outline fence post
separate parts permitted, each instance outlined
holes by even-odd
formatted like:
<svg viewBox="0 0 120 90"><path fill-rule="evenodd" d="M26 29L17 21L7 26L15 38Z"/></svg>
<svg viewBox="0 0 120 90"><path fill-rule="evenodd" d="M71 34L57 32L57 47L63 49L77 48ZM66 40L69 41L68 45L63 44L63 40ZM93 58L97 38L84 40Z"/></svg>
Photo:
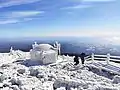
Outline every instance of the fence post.
<svg viewBox="0 0 120 90"><path fill-rule="evenodd" d="M108 65L109 64L110 58L110 54L108 52L107 57L106 61Z"/></svg>
<svg viewBox="0 0 120 90"><path fill-rule="evenodd" d="M93 52L91 56L92 60L92 64L94 61L94 54Z"/></svg>
<svg viewBox="0 0 120 90"><path fill-rule="evenodd" d="M101 75L102 71L102 66L100 64L99 68L99 72Z"/></svg>
<svg viewBox="0 0 120 90"><path fill-rule="evenodd" d="M69 55L67 53L67 59L69 62Z"/></svg>

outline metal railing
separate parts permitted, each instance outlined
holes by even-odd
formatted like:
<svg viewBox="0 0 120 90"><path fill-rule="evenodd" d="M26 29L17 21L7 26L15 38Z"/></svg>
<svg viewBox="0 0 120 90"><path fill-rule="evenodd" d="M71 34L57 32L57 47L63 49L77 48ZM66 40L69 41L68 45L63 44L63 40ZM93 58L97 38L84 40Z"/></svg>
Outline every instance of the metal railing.
<svg viewBox="0 0 120 90"><path fill-rule="evenodd" d="M95 60L100 61L106 61L108 65L109 63L110 62L115 62L120 63L120 56L113 56L108 53L109 54L104 55L100 55L92 53L90 56L85 57L86 62L87 61L91 61L94 62Z"/></svg>

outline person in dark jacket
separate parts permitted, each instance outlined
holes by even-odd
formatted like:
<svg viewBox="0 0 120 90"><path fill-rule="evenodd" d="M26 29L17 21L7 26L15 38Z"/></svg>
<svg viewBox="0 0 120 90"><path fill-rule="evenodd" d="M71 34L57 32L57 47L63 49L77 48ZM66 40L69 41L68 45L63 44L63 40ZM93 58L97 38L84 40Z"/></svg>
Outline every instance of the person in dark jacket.
<svg viewBox="0 0 120 90"><path fill-rule="evenodd" d="M81 53L80 57L81 59L82 64L84 64L85 60L84 57L85 59L86 54L85 53Z"/></svg>
<svg viewBox="0 0 120 90"><path fill-rule="evenodd" d="M79 63L79 59L77 55L74 57L74 60L75 64L73 65L78 65Z"/></svg>

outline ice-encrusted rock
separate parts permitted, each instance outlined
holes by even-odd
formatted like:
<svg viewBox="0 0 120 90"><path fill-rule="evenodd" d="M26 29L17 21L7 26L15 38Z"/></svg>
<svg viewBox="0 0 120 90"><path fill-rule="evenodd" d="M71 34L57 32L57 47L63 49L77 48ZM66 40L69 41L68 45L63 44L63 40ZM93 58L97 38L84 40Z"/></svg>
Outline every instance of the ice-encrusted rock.
<svg viewBox="0 0 120 90"><path fill-rule="evenodd" d="M96 85L94 88L94 90L120 90L118 88L114 87L110 86L112 87L108 86L110 87L106 86Z"/></svg>
<svg viewBox="0 0 120 90"><path fill-rule="evenodd" d="M56 90L66 90L65 87L59 87L61 88L57 88Z"/></svg>
<svg viewBox="0 0 120 90"><path fill-rule="evenodd" d="M20 89L21 90L36 90L32 88L28 85L23 85L19 87Z"/></svg>
<svg viewBox="0 0 120 90"><path fill-rule="evenodd" d="M86 68L82 68L78 66L74 66L73 63L74 62L65 61L67 62L61 61L63 62L58 62L54 64L47 65L31 66L27 67L24 65L17 62L7 64L0 67L0 76L2 75L6 75L7 77L7 79L3 80L3 81L0 86L0 90L12 90L14 89L10 87L12 87L16 88L17 87L21 90L50 90L52 89L47 89L45 88L53 87L52 83L54 83L54 87L56 88L63 87L67 88L69 90L120 90L120 84L120 83L116 83L116 84L111 81L111 80L106 78L102 76L100 76L90 71ZM51 81L51 86L50 86L49 82L50 83ZM114 79L113 81L115 82L116 80ZM119 82L119 80L117 79L118 81L116 82ZM31 70L31 74L30 71L30 69ZM24 71L25 68L25 73ZM117 89L118 87L119 89ZM32 71L31 69L32 68Z"/></svg>
<svg viewBox="0 0 120 90"><path fill-rule="evenodd" d="M17 85L13 85L10 87L14 90L20 90L20 89Z"/></svg>
<svg viewBox="0 0 120 90"><path fill-rule="evenodd" d="M85 89L89 88L88 87L88 85L87 84L74 81L68 81L59 79L55 81L53 85L54 89L62 87L64 87L69 90L70 90L71 87L78 88L80 86L81 86Z"/></svg>
<svg viewBox="0 0 120 90"><path fill-rule="evenodd" d="M39 70L35 68L30 68L29 71L30 71L30 75L33 76L37 76L39 74Z"/></svg>
<svg viewBox="0 0 120 90"><path fill-rule="evenodd" d="M3 88L3 83L0 83L0 88Z"/></svg>
<svg viewBox="0 0 120 90"><path fill-rule="evenodd" d="M6 78L7 80L7 76L5 74L1 74L0 77L0 82L3 82Z"/></svg>
<svg viewBox="0 0 120 90"><path fill-rule="evenodd" d="M48 81L48 75L47 75L43 73L39 73L37 76L37 78L38 78L42 81L44 81L42 82Z"/></svg>
<svg viewBox="0 0 120 90"><path fill-rule="evenodd" d="M20 90L27 90L23 87L25 86L20 86L20 88L19 86Z"/></svg>
<svg viewBox="0 0 120 90"><path fill-rule="evenodd" d="M24 69L18 69L17 72L21 74L25 73L27 71Z"/></svg>
<svg viewBox="0 0 120 90"><path fill-rule="evenodd" d="M120 83L120 76L116 75L115 75L113 79L113 83L117 84Z"/></svg>
<svg viewBox="0 0 120 90"><path fill-rule="evenodd" d="M13 78L9 81L13 84L11 85L16 85L17 83L17 78Z"/></svg>
<svg viewBox="0 0 120 90"><path fill-rule="evenodd" d="M1 90L10 90L10 88L9 87L5 87Z"/></svg>
<svg viewBox="0 0 120 90"><path fill-rule="evenodd" d="M87 67L83 67L83 70L88 70L89 72L89 68Z"/></svg>
<svg viewBox="0 0 120 90"><path fill-rule="evenodd" d="M22 81L18 78L13 78L9 81L13 84L11 85L22 85Z"/></svg>
<svg viewBox="0 0 120 90"><path fill-rule="evenodd" d="M37 73L39 74L35 77L40 78L44 78L45 74L43 73Z"/></svg>
<svg viewBox="0 0 120 90"><path fill-rule="evenodd" d="M10 67L10 65L8 64L2 64L1 68L5 68L3 69Z"/></svg>
<svg viewBox="0 0 120 90"><path fill-rule="evenodd" d="M18 78L17 81L18 86L19 85L23 85L22 80Z"/></svg>
<svg viewBox="0 0 120 90"><path fill-rule="evenodd" d="M43 83L44 90L53 90L53 82L49 81L47 81Z"/></svg>
<svg viewBox="0 0 120 90"><path fill-rule="evenodd" d="M12 85L11 82L9 82L5 81L4 83L3 81L3 86L6 87L8 87Z"/></svg>
<svg viewBox="0 0 120 90"><path fill-rule="evenodd" d="M54 73L50 73L48 76L48 80L50 81L54 81L57 77Z"/></svg>

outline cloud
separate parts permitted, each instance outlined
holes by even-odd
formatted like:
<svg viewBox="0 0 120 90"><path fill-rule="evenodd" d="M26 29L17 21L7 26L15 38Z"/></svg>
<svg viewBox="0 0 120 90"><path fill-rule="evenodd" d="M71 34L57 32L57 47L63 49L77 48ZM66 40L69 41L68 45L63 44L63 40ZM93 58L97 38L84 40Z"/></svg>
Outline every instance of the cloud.
<svg viewBox="0 0 120 90"><path fill-rule="evenodd" d="M20 22L19 20L2 20L1 22L0 20L0 25L7 24L14 24Z"/></svg>
<svg viewBox="0 0 120 90"><path fill-rule="evenodd" d="M0 8L8 7L17 5L26 4L37 2L42 0L5 0L0 3Z"/></svg>
<svg viewBox="0 0 120 90"><path fill-rule="evenodd" d="M22 20L26 21L30 21L36 18L25 18Z"/></svg>
<svg viewBox="0 0 120 90"><path fill-rule="evenodd" d="M119 37L120 35L120 31L115 32L114 30L106 30L102 31L98 30L68 30L70 31L64 30L64 32L62 31L53 32L48 34L48 36L64 36L68 37L66 36L70 37L68 36L81 37L97 37L104 38L109 37L109 38L117 36L115 37ZM69 35L68 33L69 31Z"/></svg>
<svg viewBox="0 0 120 90"><path fill-rule="evenodd" d="M90 5L84 5L80 4L82 5L77 5L66 7L60 8L64 10L73 9L79 9L88 8L92 6Z"/></svg>
<svg viewBox="0 0 120 90"><path fill-rule="evenodd" d="M76 2L81 2L79 3L86 2L113 2L117 0L71 0L69 1Z"/></svg>
<svg viewBox="0 0 120 90"><path fill-rule="evenodd" d="M83 2L112 2L117 0L80 0Z"/></svg>
<svg viewBox="0 0 120 90"><path fill-rule="evenodd" d="M14 24L19 22L30 21L34 19L36 19L35 16L41 14L45 12L43 11L13 11L15 12L10 12L2 13L2 15L0 15L0 20L1 18L0 23L1 24L9 24L14 23Z"/></svg>
<svg viewBox="0 0 120 90"><path fill-rule="evenodd" d="M69 1L74 3L78 3L78 5L76 5L60 8L65 10L66 8L66 10L73 9L78 9L89 8L95 5L92 3L98 3L103 2L101 3L110 2L115 2L117 0L69 0Z"/></svg>
<svg viewBox="0 0 120 90"><path fill-rule="evenodd" d="M60 32L60 30L55 32L50 31L52 32L44 32L40 33L36 32L38 33L34 32L28 32L30 33L27 32L23 34L23 36L32 37L41 37L39 36L44 37L79 37L77 38L81 37L84 38L82 37L89 38L94 38L99 41L100 40L102 40L101 43L111 43L116 45L116 44L120 45L120 31L115 32L114 30L102 30L104 31L96 30L67 30L69 31L65 30L61 30Z"/></svg>
<svg viewBox="0 0 120 90"><path fill-rule="evenodd" d="M26 17L34 16L44 13L44 11L15 11L17 12L12 12L7 15L9 18L9 16L13 18Z"/></svg>
<svg viewBox="0 0 120 90"><path fill-rule="evenodd" d="M115 44L116 44L120 45L120 36L114 36L112 37L108 37L104 39L110 43Z"/></svg>
<svg viewBox="0 0 120 90"><path fill-rule="evenodd" d="M4 20L0 20L0 25L9 24L16 24L17 23L30 21L35 19L37 18L24 18L22 19L12 19Z"/></svg>

